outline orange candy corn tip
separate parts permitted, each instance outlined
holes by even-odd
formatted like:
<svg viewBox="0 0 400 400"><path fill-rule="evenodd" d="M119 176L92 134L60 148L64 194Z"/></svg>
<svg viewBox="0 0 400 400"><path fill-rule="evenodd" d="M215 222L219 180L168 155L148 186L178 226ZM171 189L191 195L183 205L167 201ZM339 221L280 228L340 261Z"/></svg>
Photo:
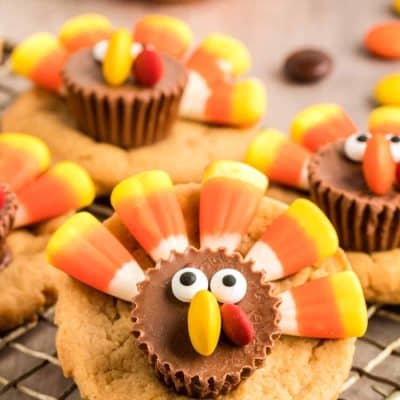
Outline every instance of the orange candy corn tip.
<svg viewBox="0 0 400 400"><path fill-rule="evenodd" d="M267 96L264 86L261 81L253 78L244 80L234 83L223 83L215 86L210 89L204 78L199 74L192 71L189 75L189 80L182 99L180 107L180 115L185 118L228 126L243 127L253 125L259 121L266 112L267 104Z"/></svg>
<svg viewBox="0 0 400 400"><path fill-rule="evenodd" d="M253 246L245 258L254 262L253 269L264 272L267 280L276 280L296 272L315 263L323 260L333 255L338 250L338 238L335 230L331 223L321 210L309 200L297 199L287 208L286 212L274 220L267 228L263 235Z"/></svg>
<svg viewBox="0 0 400 400"><path fill-rule="evenodd" d="M296 143L298 143L314 152L324 145L340 138L344 138L357 131L354 124L341 107L335 104L318 104L307 108L298 114L293 120L291 128L291 139Z"/></svg>
<svg viewBox="0 0 400 400"><path fill-rule="evenodd" d="M255 169L243 163L231 161L217 161L210 164L203 176L199 213L200 235L201 247L215 249L224 248L231 252L239 245L242 235L246 232L256 213L260 202L265 192L268 182L266 177Z"/></svg>
<svg viewBox="0 0 400 400"><path fill-rule="evenodd" d="M6 183L10 186L11 190L16 191L31 181L37 176L46 170L49 166L51 159L49 150L45 143L36 137L25 134L8 132L0 135L0 182Z"/></svg>
<svg viewBox="0 0 400 400"><path fill-rule="evenodd" d="M379 134L375 134L368 140L363 159L363 166L362 164L364 178L370 190L377 195L384 195L390 191L395 181L396 165L392 155L389 142L384 135Z"/></svg>
<svg viewBox="0 0 400 400"><path fill-rule="evenodd" d="M17 192L18 209L15 221L15 226L20 227L65 214L91 204L95 197L95 190L93 182L86 171L77 164L70 162L61 162L53 167Z"/></svg>
<svg viewBox="0 0 400 400"><path fill-rule="evenodd" d="M96 43L109 37L113 29L110 20L104 16L97 14L85 14L76 16L67 20L62 26L59 33L59 40L69 52L74 52L83 48L91 47Z"/></svg>
<svg viewBox="0 0 400 400"><path fill-rule="evenodd" d="M368 320L366 306L361 287L356 275L351 271L346 271L308 282L285 292L280 295L282 302L280 306L281 319L278 324L283 334L315 338L338 339L363 336L366 331Z"/></svg>
<svg viewBox="0 0 400 400"><path fill-rule="evenodd" d="M187 63L187 67L199 73L208 83L211 87L216 82L238 76L248 71L251 65L251 57L249 52L243 43L232 37L218 33L213 33L204 38L196 50L191 55Z"/></svg>
<svg viewBox="0 0 400 400"><path fill-rule="evenodd" d="M65 50L58 41L56 37L49 33L36 33L23 41L15 48L11 55L11 67L14 73L21 75L31 80L37 85L53 91L57 91L62 87L61 71L67 59L67 54Z"/></svg>
<svg viewBox="0 0 400 400"><path fill-rule="evenodd" d="M150 256L156 261L162 259L168 259L172 251L183 252L188 246L185 223L181 209L177 199L171 179L165 171L153 170L141 173L124 180L115 187L111 195L111 202L116 212L130 232Z"/></svg>
<svg viewBox="0 0 400 400"><path fill-rule="evenodd" d="M192 40L192 32L189 26L181 20L170 16L160 15L147 15L138 21L134 27L133 32L133 37L137 42L154 46L158 51L163 52L175 58L182 58L191 44Z"/></svg>
<svg viewBox="0 0 400 400"><path fill-rule="evenodd" d="M308 180L308 172L307 168L310 155L308 151L301 146L290 141L286 135L274 129L266 129L259 134L251 143L246 153L245 162L251 165L267 175L271 180L282 184L301 189L308 189L309 185Z"/></svg>
<svg viewBox="0 0 400 400"><path fill-rule="evenodd" d="M122 245L97 219L87 212L80 212L69 218L52 236L47 246L46 253L48 263L63 271L72 277L90 286L113 296L129 301L137 294L137 284L145 279L143 271L127 250Z"/></svg>
<svg viewBox="0 0 400 400"><path fill-rule="evenodd" d="M385 134L388 133L396 134L400 134L400 107L394 106L384 106L374 109L370 114L368 124L369 130L372 134L379 133Z"/></svg>

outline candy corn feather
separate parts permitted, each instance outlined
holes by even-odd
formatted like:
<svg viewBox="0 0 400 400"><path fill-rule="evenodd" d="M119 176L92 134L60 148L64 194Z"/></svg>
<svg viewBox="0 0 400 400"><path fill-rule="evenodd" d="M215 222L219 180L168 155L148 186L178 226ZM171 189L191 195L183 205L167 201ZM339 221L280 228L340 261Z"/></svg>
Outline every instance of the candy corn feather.
<svg viewBox="0 0 400 400"><path fill-rule="evenodd" d="M291 137L294 142L298 143L314 152L324 145L340 138L344 138L357 131L357 129L349 117L340 106L333 104L318 104L307 108L298 114L294 119L291 128Z"/></svg>
<svg viewBox="0 0 400 400"><path fill-rule="evenodd" d="M287 136L276 130L272 129L266 129L259 134L251 143L246 153L245 162L251 165L267 175L271 180L282 184L301 189L306 189L309 187L307 166L311 153L301 146L290 141Z"/></svg>
<svg viewBox="0 0 400 400"><path fill-rule="evenodd" d="M67 53L55 36L48 33L36 33L23 41L15 48L11 55L11 67L13 72L29 79L39 86L54 91L58 91L62 85L61 71L67 59Z"/></svg>
<svg viewBox="0 0 400 400"><path fill-rule="evenodd" d="M231 161L216 161L209 165L203 175L202 188L200 199L199 214L200 235L201 247L216 249L223 247L230 251L234 251L240 242L242 235L246 232L258 209L261 200L267 187L268 182L265 176L255 169L243 163Z"/></svg>
<svg viewBox="0 0 400 400"><path fill-rule="evenodd" d="M72 216L54 233L47 246L46 253L49 264L63 271L72 277L92 287L116 297L129 301L137 294L137 284L145 278L142 269L117 239L95 218L90 213L82 212Z"/></svg>
<svg viewBox="0 0 400 400"><path fill-rule="evenodd" d="M282 333L290 335L317 338L338 339L363 336L366 330L368 320L365 302L360 284L355 274L351 270L333 274L326 277L310 281L301 286L295 287L283 293L279 296L282 302L280 308L281 318L279 324Z"/></svg>
<svg viewBox="0 0 400 400"><path fill-rule="evenodd" d="M30 182L48 168L51 160L49 149L44 142L37 138L26 134L18 133L8 133L0 134L0 182L8 184L13 191L17 191Z"/></svg>
<svg viewBox="0 0 400 400"><path fill-rule="evenodd" d="M83 168L76 164L71 162L62 162L57 164L18 191L17 196L18 208L15 220L15 226L19 227L37 222L67 213L91 204L95 196L94 184L88 174Z"/></svg>
<svg viewBox="0 0 400 400"><path fill-rule="evenodd" d="M186 228L182 212L177 199L171 179L164 171L154 170L144 172L124 180L115 187L111 195L111 202L116 212L130 232L152 258L156 260L168 258L172 251L182 252L189 246L186 234Z"/></svg>
<svg viewBox="0 0 400 400"><path fill-rule="evenodd" d="M310 201L303 199L297 199L289 206L287 210L270 224L260 239L253 246L245 258L253 261L255 270L265 272L267 280L276 280L296 272L301 269L332 256L338 250L338 238L336 232L331 223L319 208Z"/></svg>

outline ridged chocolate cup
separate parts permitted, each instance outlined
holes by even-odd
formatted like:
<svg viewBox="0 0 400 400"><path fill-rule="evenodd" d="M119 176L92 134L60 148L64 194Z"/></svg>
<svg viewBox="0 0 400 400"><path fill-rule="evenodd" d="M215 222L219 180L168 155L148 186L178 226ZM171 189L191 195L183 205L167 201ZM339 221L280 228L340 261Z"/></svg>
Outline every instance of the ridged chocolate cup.
<svg viewBox="0 0 400 400"><path fill-rule="evenodd" d="M162 261L154 268L148 271L148 279L139 285L139 292L133 301L132 317L134 334L138 348L142 350L159 378L166 385L173 388L177 393L196 398L212 398L229 393L252 374L256 369L262 366L266 357L271 351L275 337L279 335L277 323L279 316L279 298L272 296L270 283L262 283L262 273L252 271L252 263L244 261L240 254L228 254L222 249L216 251L190 248L183 254L173 253L169 260ZM193 349L189 337L187 323L188 303L181 302L174 297L170 285L174 273L187 266L196 267L203 271L210 281L215 272L228 266L241 272L247 280L247 294L238 304L251 320L255 332L253 341L248 345L240 347L233 344L222 334L216 349L212 355L206 357L200 355Z"/></svg>
<svg viewBox="0 0 400 400"><path fill-rule="evenodd" d="M8 248L6 243L6 239L13 225L17 209L17 205L16 198L15 194L9 190L8 186L4 184L0 184L0 192L3 196L3 203L0 209L0 271L3 269L11 262L12 256Z"/></svg>
<svg viewBox="0 0 400 400"><path fill-rule="evenodd" d="M94 59L90 50L82 50L70 58L63 71L63 75L67 104L70 112L76 120L79 129L96 141L109 143L122 148L129 149L153 144L167 137L178 115L179 106L185 87L187 79L187 73L184 67L173 59L166 55L162 55L164 63L164 74L160 82L150 88L138 86L131 77L124 85L113 87L106 84L103 78L101 70L101 64Z"/></svg>
<svg viewBox="0 0 400 400"><path fill-rule="evenodd" d="M364 179L362 168L362 163L353 162L346 157L343 150L343 140L338 142L325 146L312 156L309 166L309 176L311 199L323 210L335 227L338 234L341 247L347 250L368 252L389 250L400 247L400 192L394 188L385 195L381 196L371 193Z"/></svg>

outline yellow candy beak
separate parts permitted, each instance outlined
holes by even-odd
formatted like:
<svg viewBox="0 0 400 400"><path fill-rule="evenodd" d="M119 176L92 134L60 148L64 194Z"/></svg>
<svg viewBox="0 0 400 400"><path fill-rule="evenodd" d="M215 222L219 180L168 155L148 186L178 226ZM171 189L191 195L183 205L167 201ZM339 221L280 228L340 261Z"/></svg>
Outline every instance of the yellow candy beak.
<svg viewBox="0 0 400 400"><path fill-rule="evenodd" d="M219 305L214 295L207 290L202 290L195 295L190 304L188 315L188 326L189 336L193 347L200 355L209 356L214 352L218 344L221 330L221 317Z"/></svg>

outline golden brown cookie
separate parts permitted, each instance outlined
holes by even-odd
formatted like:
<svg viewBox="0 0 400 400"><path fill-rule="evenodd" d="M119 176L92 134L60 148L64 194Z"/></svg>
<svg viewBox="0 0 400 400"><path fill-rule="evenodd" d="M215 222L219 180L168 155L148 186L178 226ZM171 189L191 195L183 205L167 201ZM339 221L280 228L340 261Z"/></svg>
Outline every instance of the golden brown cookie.
<svg viewBox="0 0 400 400"><path fill-rule="evenodd" d="M184 398L167 389L156 377L143 354L134 344L130 314L131 308L129 304L100 293L66 277L60 287L60 296L56 310L56 320L59 327L57 339L57 350L65 375L73 378L76 382L83 398L100 400L169 399ZM272 399L325 400L336 399L341 387L349 372L354 349L354 340L309 340L297 338L282 337L276 344L264 367L257 371L235 391L225 397L229 399ZM318 266L307 268L295 275L275 284L275 291L279 292L291 286L298 285L331 272L349 269L349 264L340 250L336 255ZM242 254L246 252L273 219L285 210L285 206L281 203L265 197L260 207L257 218L253 222L239 249ZM190 240L194 241L198 236L198 217L199 187L193 184L177 186L177 194L184 213ZM115 215L106 223L109 228L125 245L134 254L137 261L146 269L152 265L148 257L132 237L127 241L126 229Z"/></svg>
<svg viewBox="0 0 400 400"><path fill-rule="evenodd" d="M12 261L4 270L0 271L0 331L12 328L24 322L34 319L38 311L55 302L57 295L57 287L62 277L61 273L48 265L45 259L44 250L50 235L65 219L59 218L43 224L31 231L24 229L14 231L7 238L7 243L12 253Z"/></svg>
<svg viewBox="0 0 400 400"><path fill-rule="evenodd" d="M224 159L241 160L249 143L256 133L256 128L249 130L243 130L213 127L201 124L180 120L174 125L172 134L166 139L153 145L127 151L108 144L95 142L87 136L81 133L75 128L73 119L68 113L63 99L46 91L38 89L32 89L19 97L4 113L2 124L2 131L13 131L26 132L39 137L45 141L56 160L68 159L77 162L88 171L96 183L100 193L108 193L121 180L140 171L148 169L162 169L169 173L174 182L181 183L200 180L204 168L213 160Z"/></svg>

